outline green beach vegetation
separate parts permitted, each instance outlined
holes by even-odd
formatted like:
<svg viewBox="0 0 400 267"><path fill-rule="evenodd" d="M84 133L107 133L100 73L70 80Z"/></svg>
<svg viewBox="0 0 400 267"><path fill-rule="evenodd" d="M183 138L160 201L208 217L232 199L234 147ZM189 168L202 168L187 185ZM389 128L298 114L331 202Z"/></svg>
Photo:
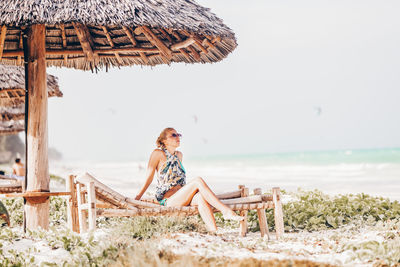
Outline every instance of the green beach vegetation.
<svg viewBox="0 0 400 267"><path fill-rule="evenodd" d="M51 197L50 214L50 231L35 231L23 233L22 229L23 217L23 202L21 198L2 199L10 214L12 228L3 226L0 230L0 266L28 266L38 261L35 257L38 249L33 246L24 250L7 249L7 247L26 239L32 242L43 242L52 250L62 248L68 256L63 258L56 263L50 260L47 262L41 261L42 266L62 265L67 266L87 265L94 266L123 266L127 265L140 266L149 264L161 266L166 266L172 264L179 266L196 263L206 266L219 266L223 263L231 262L233 266L267 265L267 261L252 259L245 259L237 261L234 265L232 260L223 256L209 258L197 255L176 255L167 249L160 249L157 245L157 240L168 238L175 233L188 233L192 232L207 234L206 229L199 216L182 217L97 218L97 225L101 236L107 238L99 238L98 234L90 233L81 235L71 232L66 226L66 199L59 197ZM291 194L291 200L283 204L285 229L288 232L310 233L327 231L333 233L328 236L337 244L331 250L336 253L350 252L353 259L363 262L376 262L377 266L382 265L393 266L400 263L400 202L374 197L365 194L328 196L319 191L299 191ZM349 242L348 236L360 234L359 229L367 227L368 231L381 231L380 240L370 240ZM256 212L249 212L249 229L254 232L259 230ZM221 215L216 213L217 224L221 227L237 227L237 223L231 223L224 221ZM289 260L280 262L281 266L300 266L301 261ZM267 210L267 214L270 230L274 230L272 210ZM285 242L295 238L289 235L282 240L269 242ZM258 244L268 248L268 241L260 239ZM328 264L314 265L310 262L305 266L332 266Z"/></svg>

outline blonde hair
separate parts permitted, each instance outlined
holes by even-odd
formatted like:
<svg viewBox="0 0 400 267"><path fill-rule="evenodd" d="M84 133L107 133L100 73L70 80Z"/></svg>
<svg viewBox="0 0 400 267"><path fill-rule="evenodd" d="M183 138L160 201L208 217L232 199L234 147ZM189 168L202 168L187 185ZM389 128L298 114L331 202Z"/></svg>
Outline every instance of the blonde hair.
<svg viewBox="0 0 400 267"><path fill-rule="evenodd" d="M169 127L167 128L165 128L160 134L156 141L156 144L158 148L165 148L164 140L168 139L167 138L167 133L171 131L176 129Z"/></svg>

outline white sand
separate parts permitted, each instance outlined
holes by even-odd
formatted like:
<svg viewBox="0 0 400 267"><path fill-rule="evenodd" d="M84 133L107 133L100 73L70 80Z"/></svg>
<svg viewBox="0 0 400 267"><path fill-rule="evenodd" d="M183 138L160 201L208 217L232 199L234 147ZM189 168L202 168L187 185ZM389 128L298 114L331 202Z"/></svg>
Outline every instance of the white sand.
<svg viewBox="0 0 400 267"><path fill-rule="evenodd" d="M158 238L153 241L157 243L160 250L170 250L174 253L179 254L190 254L208 257L255 258L264 260L279 259L304 259L317 262L321 262L334 264L342 266L373 266L374 262L364 262L359 260L351 250L344 250L341 248L347 244L361 242L370 240L383 241L382 235L386 232L372 227L367 226L360 228L353 226L347 226L334 230L318 231L314 232L286 233L281 240L276 240L274 233L271 233L271 239L261 237L259 232L255 233L250 233L245 237L238 237L238 229L219 229L216 235L201 234L196 232L184 233L175 233L163 238ZM29 252L30 255L35 257L35 264L39 264L43 262L49 262L60 264L64 261L71 258L70 253L63 248L51 246L44 240L23 239L3 243L3 248L5 252L12 250L23 252ZM105 247L109 239L109 232L99 229L94 232L95 240L103 242ZM87 240L90 235L84 234L82 239ZM14 229L14 231L20 231L20 229Z"/></svg>

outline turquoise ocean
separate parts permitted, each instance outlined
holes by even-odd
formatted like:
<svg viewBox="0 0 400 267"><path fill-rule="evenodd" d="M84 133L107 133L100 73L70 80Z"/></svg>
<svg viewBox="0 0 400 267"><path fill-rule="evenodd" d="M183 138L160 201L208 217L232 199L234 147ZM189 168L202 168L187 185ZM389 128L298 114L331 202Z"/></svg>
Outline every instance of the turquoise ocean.
<svg viewBox="0 0 400 267"><path fill-rule="evenodd" d="M235 190L239 184L244 184L251 189L259 187L266 191L274 187L279 187L288 191L295 191L299 188L307 190L317 189L329 194L365 193L377 196L388 197L394 200L400 200L400 148L386 148L380 149L345 150L263 154L245 155L213 156L198 158L191 158L187 154L183 163L187 171L188 180L197 176L203 177L215 192L219 192ZM132 196L136 194L137 190L145 182L145 170L147 162L143 161L109 162L81 162L66 161L50 164L50 171L65 176L72 173L78 174L87 171L95 175L99 179L122 193ZM154 180L148 191L151 196L156 182Z"/></svg>

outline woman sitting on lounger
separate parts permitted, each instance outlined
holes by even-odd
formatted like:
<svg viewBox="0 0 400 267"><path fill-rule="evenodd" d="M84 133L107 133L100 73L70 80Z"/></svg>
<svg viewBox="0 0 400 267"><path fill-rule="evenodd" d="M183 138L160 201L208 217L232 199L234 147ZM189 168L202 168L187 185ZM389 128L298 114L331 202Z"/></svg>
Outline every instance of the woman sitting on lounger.
<svg viewBox="0 0 400 267"><path fill-rule="evenodd" d="M216 225L211 206L221 211L225 219L230 219L240 221L245 218L239 216L220 201L207 185L202 178L198 177L186 184L186 173L182 163L183 154L175 149L179 148L181 134L177 133L175 129L171 128L166 128L161 133L156 142L158 148L152 152L148 165L145 184L135 199L139 201L153 180L155 172L157 172L157 179L158 183L156 189L156 198L160 204L168 207L193 206L198 206L199 212L209 231L216 231Z"/></svg>

